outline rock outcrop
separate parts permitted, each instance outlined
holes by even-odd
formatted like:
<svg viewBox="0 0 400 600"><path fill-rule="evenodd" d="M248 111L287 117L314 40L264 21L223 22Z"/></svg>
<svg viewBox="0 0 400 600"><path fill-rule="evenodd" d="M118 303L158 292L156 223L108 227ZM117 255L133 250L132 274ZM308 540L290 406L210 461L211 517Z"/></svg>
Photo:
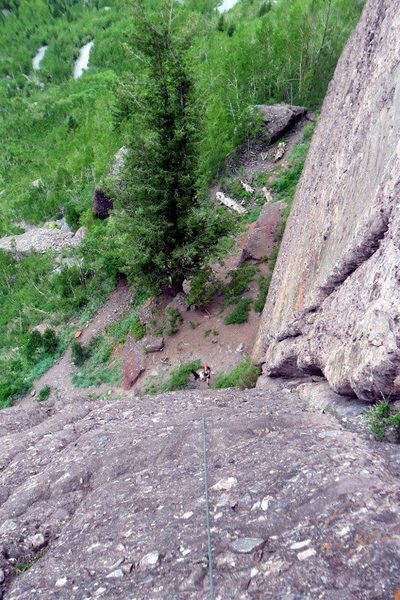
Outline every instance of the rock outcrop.
<svg viewBox="0 0 400 600"><path fill-rule="evenodd" d="M123 146L117 152L114 156L114 160L108 174L99 186L95 188L92 199L92 211L95 216L101 219L105 219L109 217L110 212L113 207L113 201L111 197L116 193L120 192L124 189L125 184L122 178L122 173L126 158L129 152L129 149Z"/></svg>
<svg viewBox="0 0 400 600"><path fill-rule="evenodd" d="M399 40L400 14L396 0L368 0L359 24L348 43L338 65L327 95L285 233L265 310L254 357L265 363L264 371L269 375L298 375L322 372L335 391L346 395L354 394L363 399L370 400L380 398L382 394L392 398L400 397L400 389L394 383L400 372L400 86Z"/></svg>
<svg viewBox="0 0 400 600"><path fill-rule="evenodd" d="M307 116L308 111L305 107L301 107L284 104L279 104L275 105L259 105L255 106L256 110L262 114L262 120L261 135L264 137L268 144L272 143L278 138L294 127L295 124Z"/></svg>
<svg viewBox="0 0 400 600"><path fill-rule="evenodd" d="M87 232L86 227L81 227L74 233L64 222L54 222L47 222L43 227L29 226L24 233L0 238L0 249L8 252L24 254L29 253L33 250L43 253L49 250L53 250L57 253L61 253L63 249L79 246L83 241ZM62 225L57 224L62 223Z"/></svg>
<svg viewBox="0 0 400 600"><path fill-rule="evenodd" d="M130 398L112 402L80 399L73 402L33 403L0 411L0 596L6 600L32 600L38 597L61 600L103 599L112 600L204 600L209 597L208 589L201 408L204 401L206 414L212 546L216 597L239 600L387 600L395 598L398 567L398 547L400 526L398 477L400 465L396 446L372 441L361 425L360 408L343 419L313 408L307 398L315 395L307 388L304 402L297 391L298 382L268 383L268 387L244 392L236 390L172 393L156 397Z"/></svg>
<svg viewBox="0 0 400 600"><path fill-rule="evenodd" d="M145 362L143 349L141 344L135 340L133 336L129 334L123 350L123 367L122 382L124 390L130 390L134 384L138 379L145 369Z"/></svg>
<svg viewBox="0 0 400 600"><path fill-rule="evenodd" d="M263 259L270 254L276 242L276 236L280 222L281 214L284 204L283 202L272 202L263 206L259 217L256 222L252 223L244 236L240 239L239 244L242 250L240 261L242 263L249 259L259 260Z"/></svg>

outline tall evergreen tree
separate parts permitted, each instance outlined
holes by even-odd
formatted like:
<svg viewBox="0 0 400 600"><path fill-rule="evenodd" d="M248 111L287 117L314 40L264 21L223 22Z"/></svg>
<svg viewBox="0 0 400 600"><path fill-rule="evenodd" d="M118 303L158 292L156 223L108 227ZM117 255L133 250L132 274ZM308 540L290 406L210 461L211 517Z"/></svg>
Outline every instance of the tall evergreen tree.
<svg viewBox="0 0 400 600"><path fill-rule="evenodd" d="M135 31L130 50L134 60L134 79L122 86L119 93L121 113L129 116L131 130L130 141L131 150L126 166L126 190L119 204L121 209L116 212L116 221L123 241L125 269L131 280L154 291L169 288L178 291L182 289L183 281L205 266L224 235L230 230L230 221L222 211L200 196L196 184L198 158L196 140L198 117L193 101L193 80L188 53L194 33L178 18L182 9L176 1L169 0L158 13L147 13L142 0L136 0L135 5Z"/></svg>

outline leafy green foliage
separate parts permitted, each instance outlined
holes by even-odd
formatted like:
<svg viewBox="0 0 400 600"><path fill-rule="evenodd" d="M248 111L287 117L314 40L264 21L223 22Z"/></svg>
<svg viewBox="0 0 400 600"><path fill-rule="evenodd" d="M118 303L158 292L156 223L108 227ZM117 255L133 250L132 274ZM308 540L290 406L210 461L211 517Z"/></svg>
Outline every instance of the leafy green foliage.
<svg viewBox="0 0 400 600"><path fill-rule="evenodd" d="M272 277L269 273L268 275L259 277L258 284L259 289L258 294L254 302L254 309L256 313L261 313L264 307L267 296L269 289Z"/></svg>
<svg viewBox="0 0 400 600"><path fill-rule="evenodd" d="M185 389L187 388L189 380L192 370L196 370L200 368L201 364L200 360L196 360L183 364L176 369L171 372L170 376L166 382L162 384L161 389L162 392L166 392Z"/></svg>
<svg viewBox="0 0 400 600"><path fill-rule="evenodd" d="M228 373L217 376L214 381L213 386L215 389L234 387L238 387L241 389L254 388L261 373L261 368L258 366L253 364L249 358L246 358Z"/></svg>
<svg viewBox="0 0 400 600"><path fill-rule="evenodd" d="M59 341L54 330L48 327L42 335L39 331L35 330L28 334L26 344L24 350L28 361L32 363L46 355L54 355L57 353L59 346Z"/></svg>
<svg viewBox="0 0 400 600"><path fill-rule="evenodd" d="M71 347L72 355L72 360L73 364L79 367L83 365L87 361L91 354L91 350L90 347L85 347L77 340L73 340Z"/></svg>
<svg viewBox="0 0 400 600"><path fill-rule="evenodd" d="M171 336L175 334L179 329L183 321L182 315L180 313L176 308L169 306L165 309L166 322L166 326L165 331L166 335Z"/></svg>
<svg viewBox="0 0 400 600"><path fill-rule="evenodd" d="M162 384L157 384L156 382L147 380L143 390L143 395L153 395L159 393L187 389L192 372L195 371L201 367L201 363L200 360L195 360L190 362L182 364L171 372L169 378Z"/></svg>
<svg viewBox="0 0 400 600"><path fill-rule="evenodd" d="M249 107L262 103L272 104L282 102L316 108L320 106L344 44L358 19L363 5L363 1L331 0L281 0L275 3L239 2L230 13L230 18L238 25L233 36L223 35L215 29L206 37L199 37L192 54L202 58L195 66L198 80L196 91L199 103L203 109L203 126L200 138L201 173L205 180L219 171L228 155L240 144L247 141L254 131L254 122Z"/></svg>
<svg viewBox="0 0 400 600"><path fill-rule="evenodd" d="M234 309L225 317L224 322L227 325L242 324L248 321L250 307L253 301L249 298L241 298L237 303Z"/></svg>
<svg viewBox="0 0 400 600"><path fill-rule="evenodd" d="M202 307L210 303L216 294L221 291L222 285L220 281L213 276L211 270L204 270L196 274L190 281L190 291L186 298L188 305L194 305L197 307Z"/></svg>
<svg viewBox="0 0 400 600"><path fill-rule="evenodd" d="M146 334L146 325L143 323L138 319L132 323L131 328L131 332L135 340L138 341L143 338Z"/></svg>
<svg viewBox="0 0 400 600"><path fill-rule="evenodd" d="M253 206L245 213L244 217L245 223L250 224L254 222L259 218L261 211L261 206Z"/></svg>
<svg viewBox="0 0 400 600"><path fill-rule="evenodd" d="M199 117L194 99L194 79L188 55L195 33L193 27L180 28L180 6L164 2L158 12L147 11L143 2L136 0L134 14L135 30L132 36L131 52L138 60L137 78L121 85L119 106L125 106L131 133L129 142L130 150L125 171L126 191L119 200L116 217L120 231L124 237L124 269L131 281L142 287L157 291L169 288L181 290L184 279L197 270L205 267L211 258L213 250L217 251L221 237L230 232L232 219L227 212L209 203L206 198L202 200L197 188L197 160L196 127ZM134 107L127 105L133 95L136 100Z"/></svg>
<svg viewBox="0 0 400 600"><path fill-rule="evenodd" d="M38 395L38 400L41 402L47 400L51 392L51 386L46 384L46 385L41 388Z"/></svg>
<svg viewBox="0 0 400 600"><path fill-rule="evenodd" d="M382 441L388 431L393 430L397 441L400 442L400 411L393 412L389 403L386 399L384 399L376 405L372 407L364 414L364 418L370 429L374 437L378 441Z"/></svg>
<svg viewBox="0 0 400 600"><path fill-rule="evenodd" d="M257 271L257 267L250 264L246 264L237 269L229 272L230 281L224 290L225 302L226 305L233 304L238 301L242 294L248 290L249 285L253 279Z"/></svg>

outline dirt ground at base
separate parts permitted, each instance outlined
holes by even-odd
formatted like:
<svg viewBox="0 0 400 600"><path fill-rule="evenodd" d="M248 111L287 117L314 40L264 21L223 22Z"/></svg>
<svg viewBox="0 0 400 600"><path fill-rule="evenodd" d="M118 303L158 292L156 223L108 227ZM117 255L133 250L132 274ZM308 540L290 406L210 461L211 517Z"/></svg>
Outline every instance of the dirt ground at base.
<svg viewBox="0 0 400 600"><path fill-rule="evenodd" d="M181 313L183 320L178 332L173 335L164 337L165 348L160 352L148 354L146 370L133 388L140 393L149 382L159 383L165 379L170 371L185 363L199 359L202 363L206 363L210 366L213 376L229 371L246 357L251 355L261 316L250 307L248 322L238 325L226 325L223 320L233 309L232 305L224 307L224 300L222 296L217 296L206 308L186 311ZM258 276L268 274L268 267L266 263L261 262L256 265L259 271L255 276L244 296L254 299L258 292ZM159 300L158 313L160 320L165 307L170 299L164 297Z"/></svg>

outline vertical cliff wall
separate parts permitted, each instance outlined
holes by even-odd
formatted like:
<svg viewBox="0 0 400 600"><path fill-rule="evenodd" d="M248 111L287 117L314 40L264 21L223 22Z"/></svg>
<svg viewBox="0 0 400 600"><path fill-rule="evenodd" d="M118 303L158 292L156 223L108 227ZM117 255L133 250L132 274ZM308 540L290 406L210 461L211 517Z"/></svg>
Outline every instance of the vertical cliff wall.
<svg viewBox="0 0 400 600"><path fill-rule="evenodd" d="M400 89L400 12L397 0L368 0L360 22L345 48L328 91L285 233L256 344L255 357L265 363L264 370L267 375L296 375L321 371L335 390L343 394L355 394L364 399L374 399L384 395L399 396L400 352Z"/></svg>

